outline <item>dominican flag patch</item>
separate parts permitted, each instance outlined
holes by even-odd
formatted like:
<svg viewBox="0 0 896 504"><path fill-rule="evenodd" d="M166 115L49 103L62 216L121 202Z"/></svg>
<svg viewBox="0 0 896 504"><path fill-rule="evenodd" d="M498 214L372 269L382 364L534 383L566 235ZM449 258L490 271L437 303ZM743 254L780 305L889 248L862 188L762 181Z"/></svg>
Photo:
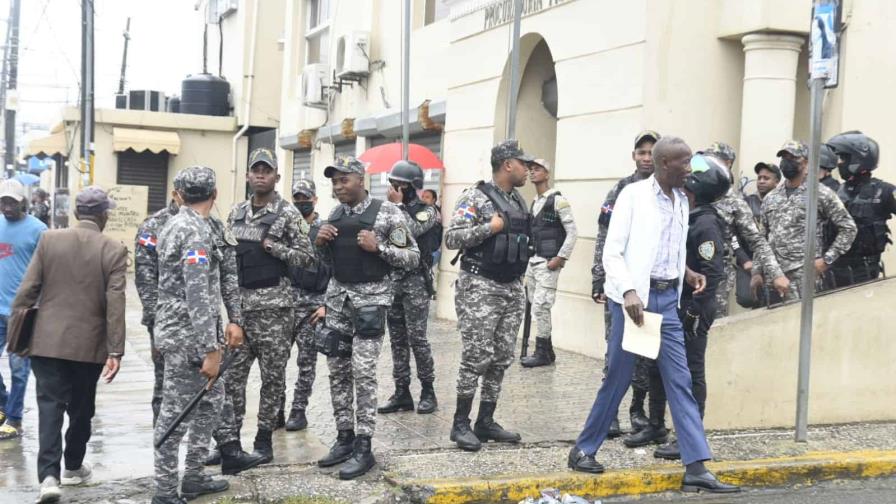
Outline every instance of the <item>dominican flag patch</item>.
<svg viewBox="0 0 896 504"><path fill-rule="evenodd" d="M186 264L190 265L201 264L208 264L208 256L205 249L192 249L187 252L186 257Z"/></svg>
<svg viewBox="0 0 896 504"><path fill-rule="evenodd" d="M144 233L140 235L138 240L138 244L150 250L155 250L157 244L157 240L155 236L149 233Z"/></svg>
<svg viewBox="0 0 896 504"><path fill-rule="evenodd" d="M475 207L470 206L467 204L461 204L456 211L456 215L465 219L470 220L475 219L477 215L477 211Z"/></svg>
<svg viewBox="0 0 896 504"><path fill-rule="evenodd" d="M601 213L605 214L609 214L612 213L613 209L613 205L606 203L608 204L604 204L601 208Z"/></svg>

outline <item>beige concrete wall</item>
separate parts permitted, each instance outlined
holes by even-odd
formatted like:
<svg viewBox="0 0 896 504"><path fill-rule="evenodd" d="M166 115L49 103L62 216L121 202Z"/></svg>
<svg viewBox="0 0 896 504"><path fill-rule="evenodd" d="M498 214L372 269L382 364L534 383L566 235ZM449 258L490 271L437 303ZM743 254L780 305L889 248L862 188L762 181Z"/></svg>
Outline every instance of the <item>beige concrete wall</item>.
<svg viewBox="0 0 896 504"><path fill-rule="evenodd" d="M896 340L892 335L892 307L896 294L896 279L882 281L815 298L809 406L809 424L896 420L896 413L891 398L896 397L896 381L892 365L896 357ZM729 429L763 427L793 427L797 386L800 304L769 310L757 310L717 322L711 330L706 358L708 393L705 424L708 429Z"/></svg>

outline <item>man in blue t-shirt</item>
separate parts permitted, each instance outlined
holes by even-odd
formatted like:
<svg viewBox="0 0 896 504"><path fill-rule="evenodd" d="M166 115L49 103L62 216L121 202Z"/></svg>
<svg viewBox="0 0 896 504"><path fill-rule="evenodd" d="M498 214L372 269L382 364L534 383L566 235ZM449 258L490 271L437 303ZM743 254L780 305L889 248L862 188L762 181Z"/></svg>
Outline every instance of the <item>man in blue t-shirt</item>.
<svg viewBox="0 0 896 504"><path fill-rule="evenodd" d="M26 213L27 206L24 186L16 180L7 179L0 181L0 264L0 355L6 346L7 321L10 314L10 306L36 248L41 235L48 227L38 219ZM11 385L8 391L0 374L0 425L0 440L17 438L21 436L24 395L30 370L30 359L8 354L11 376Z"/></svg>

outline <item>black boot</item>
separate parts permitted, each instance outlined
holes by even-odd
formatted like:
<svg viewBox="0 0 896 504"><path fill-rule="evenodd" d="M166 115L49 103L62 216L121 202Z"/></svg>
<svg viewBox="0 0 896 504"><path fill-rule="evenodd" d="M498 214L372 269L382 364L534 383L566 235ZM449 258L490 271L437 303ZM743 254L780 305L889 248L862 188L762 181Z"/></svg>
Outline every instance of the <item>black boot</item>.
<svg viewBox="0 0 896 504"><path fill-rule="evenodd" d="M354 430L339 430L336 441L326 456L318 461L318 467L329 467L337 465L349 459L352 455L354 448L355 435Z"/></svg>
<svg viewBox="0 0 896 504"><path fill-rule="evenodd" d="M622 431L619 423L618 418L614 418L611 423L607 434L607 438L612 439L620 437L622 435Z"/></svg>
<svg viewBox="0 0 896 504"><path fill-rule="evenodd" d="M181 485L181 496L186 500L192 500L202 495L221 492L228 490L230 486L226 480L218 480L212 479L210 475L192 476L185 475Z"/></svg>
<svg viewBox="0 0 896 504"><path fill-rule="evenodd" d="M208 454L203 465L210 466L220 465L222 460L220 449L217 447L215 447L210 449Z"/></svg>
<svg viewBox="0 0 896 504"><path fill-rule="evenodd" d="M351 457L342 467L339 472L339 478L343 480L348 480L356 478L365 474L377 463L372 453L371 446L371 437L364 435L358 435L355 440L353 453Z"/></svg>
<svg viewBox="0 0 896 504"><path fill-rule="evenodd" d="M553 363L556 361L556 356L553 348L552 341L551 339L546 339L546 349L550 359L550 362Z"/></svg>
<svg viewBox="0 0 896 504"><path fill-rule="evenodd" d="M638 433L649 425L649 421L644 410L644 401L646 397L646 391L639 390L633 388L633 396L629 411L630 415L630 420L632 428L632 433Z"/></svg>
<svg viewBox="0 0 896 504"><path fill-rule="evenodd" d="M417 407L417 414L429 414L434 412L437 407L437 401L432 382L427 383L422 383L421 395Z"/></svg>
<svg viewBox="0 0 896 504"><path fill-rule="evenodd" d="M623 443L630 448L645 446L652 443L657 444L662 444L667 441L668 431L662 422L656 422L652 419L646 428L623 439Z"/></svg>
<svg viewBox="0 0 896 504"><path fill-rule="evenodd" d="M151 501L151 504L183 504L187 502L187 500L182 498L179 496L164 496L154 495Z"/></svg>
<svg viewBox="0 0 896 504"><path fill-rule="evenodd" d="M273 458L272 437L272 431L264 429L259 429L254 442L254 454L262 456L262 464L266 464L272 462Z"/></svg>
<svg viewBox="0 0 896 504"><path fill-rule="evenodd" d="M481 442L478 437L474 434L470 427L470 414L472 407L473 398L464 398L458 397L456 407L452 429L450 435L450 440L456 443L459 448L466 451L477 451L481 449Z"/></svg>
<svg viewBox="0 0 896 504"><path fill-rule="evenodd" d="M307 428L307 419L304 410L292 409L286 424L286 431L298 431L303 430Z"/></svg>
<svg viewBox="0 0 896 504"><path fill-rule="evenodd" d="M550 343L545 338L536 338L536 348L534 354L521 359L521 365L526 368L545 366L550 365L552 362L551 357L548 351L548 346Z"/></svg>
<svg viewBox="0 0 896 504"><path fill-rule="evenodd" d="M263 462L263 458L259 455L246 453L242 449L239 440L219 445L221 456L222 475L234 475L257 466Z"/></svg>
<svg viewBox="0 0 896 504"><path fill-rule="evenodd" d="M286 422L285 413L282 406L278 413L275 425L274 430L278 430L283 428L286 426Z"/></svg>
<svg viewBox="0 0 896 504"><path fill-rule="evenodd" d="M378 412L382 414L392 413L402 411L414 411L414 402L408 386L406 385L396 385L395 393L389 398L386 404L378 408Z"/></svg>
<svg viewBox="0 0 896 504"><path fill-rule="evenodd" d="M481 442L493 441L497 442L514 443L520 442L521 438L519 434L505 430L501 425L494 421L493 416L496 406L496 402L491 402L481 401L477 419L474 428L474 434L478 437Z"/></svg>

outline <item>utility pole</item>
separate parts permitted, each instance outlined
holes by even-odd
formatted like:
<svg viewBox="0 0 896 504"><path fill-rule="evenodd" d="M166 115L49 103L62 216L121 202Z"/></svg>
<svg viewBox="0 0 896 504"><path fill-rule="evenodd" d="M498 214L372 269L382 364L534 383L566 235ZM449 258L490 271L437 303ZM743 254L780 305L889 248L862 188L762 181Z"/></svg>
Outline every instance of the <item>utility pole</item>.
<svg viewBox="0 0 896 504"><path fill-rule="evenodd" d="M16 111L17 101L15 96L17 85L18 56L20 11L20 0L13 0L11 4L7 39L7 45L4 51L6 57L4 61L6 81L3 95L5 142L5 167L9 177L13 176L16 166L15 131ZM7 99L12 103L6 104Z"/></svg>
<svg viewBox="0 0 896 504"><path fill-rule="evenodd" d="M516 134L516 128L517 108L520 74L520 45L520 32L523 4L523 0L514 0L514 19L512 27L512 47L511 51L509 93L507 128L507 132L506 139L514 138Z"/></svg>
<svg viewBox="0 0 896 504"><path fill-rule="evenodd" d="M94 131L94 9L93 0L81 0L82 12L81 77L80 109L81 115L81 163L82 185L89 185L93 183L93 153Z"/></svg>
<svg viewBox="0 0 896 504"><path fill-rule="evenodd" d="M124 40L124 44L122 61L120 73L120 80L117 94L122 95L125 91L125 83L128 47L130 37L129 34L129 30L131 18L128 16L126 23L126 28L123 34Z"/></svg>
<svg viewBox="0 0 896 504"><path fill-rule="evenodd" d="M402 125L402 158L407 161L409 157L409 138L410 134L409 121L409 108L410 94L409 90L410 84L410 41L411 19L411 0L405 0L404 5L403 30L403 41L402 84L401 115Z"/></svg>

